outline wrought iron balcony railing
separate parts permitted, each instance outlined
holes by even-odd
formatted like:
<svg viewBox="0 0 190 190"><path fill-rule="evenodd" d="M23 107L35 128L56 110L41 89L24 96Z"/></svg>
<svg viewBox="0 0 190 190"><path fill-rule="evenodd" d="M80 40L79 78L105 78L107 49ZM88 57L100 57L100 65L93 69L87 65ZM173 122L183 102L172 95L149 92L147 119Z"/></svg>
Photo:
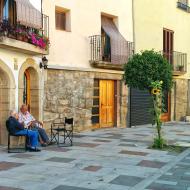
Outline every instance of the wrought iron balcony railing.
<svg viewBox="0 0 190 190"><path fill-rule="evenodd" d="M174 73L183 74L187 72L187 55L186 53L176 52L178 51L168 52L162 51L162 54L168 61L172 66Z"/></svg>
<svg viewBox="0 0 190 190"><path fill-rule="evenodd" d="M177 5L177 7L189 13L190 13L190 7L188 5L188 1L186 0L178 0Z"/></svg>
<svg viewBox="0 0 190 190"><path fill-rule="evenodd" d="M134 50L134 44L133 42L123 41L119 41L119 40L114 43L114 50L110 41L104 36L98 35L93 35L95 36L90 36L90 40L91 56L91 62L100 62L109 63L113 65L122 65L128 62L129 56L130 58L133 54Z"/></svg>

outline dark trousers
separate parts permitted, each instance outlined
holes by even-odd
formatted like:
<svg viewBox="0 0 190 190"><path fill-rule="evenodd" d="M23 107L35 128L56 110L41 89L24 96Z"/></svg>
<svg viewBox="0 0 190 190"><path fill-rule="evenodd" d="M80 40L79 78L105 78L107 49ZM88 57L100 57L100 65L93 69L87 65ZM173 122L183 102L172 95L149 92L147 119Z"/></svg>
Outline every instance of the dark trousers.
<svg viewBox="0 0 190 190"><path fill-rule="evenodd" d="M42 128L36 125L35 124L32 128L32 130L37 130L39 134L39 135L44 143L45 143L49 142L49 138L45 130Z"/></svg>

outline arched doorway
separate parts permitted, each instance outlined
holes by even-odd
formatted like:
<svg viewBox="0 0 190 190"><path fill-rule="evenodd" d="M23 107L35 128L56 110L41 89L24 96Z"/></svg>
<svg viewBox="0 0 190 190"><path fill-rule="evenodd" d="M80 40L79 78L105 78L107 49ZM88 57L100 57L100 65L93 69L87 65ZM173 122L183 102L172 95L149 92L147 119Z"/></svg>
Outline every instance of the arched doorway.
<svg viewBox="0 0 190 190"><path fill-rule="evenodd" d="M6 121L9 116L9 114L10 110L15 108L15 91L14 93L15 87L15 83L14 78L11 71L8 67L9 66L5 65L0 59L0 144L6 144L7 142L7 132L5 124Z"/></svg>
<svg viewBox="0 0 190 190"><path fill-rule="evenodd" d="M23 103L28 105L29 109L29 110L36 119L41 119L40 116L40 91L41 93L40 86L40 80L39 71L37 67L36 69L36 65L33 59L28 59L22 66L19 73L19 108Z"/></svg>
<svg viewBox="0 0 190 190"><path fill-rule="evenodd" d="M9 99L10 95L9 88L9 81L8 77L4 71L0 69L0 131L1 137L0 135L1 144L6 142L6 136L5 138L6 131L5 122L8 117L9 110L9 106L10 102Z"/></svg>
<svg viewBox="0 0 190 190"><path fill-rule="evenodd" d="M23 81L22 98L22 103L27 104L29 109L29 110L36 119L39 119L39 82L38 75L35 69L31 67L30 67L26 69L23 74Z"/></svg>

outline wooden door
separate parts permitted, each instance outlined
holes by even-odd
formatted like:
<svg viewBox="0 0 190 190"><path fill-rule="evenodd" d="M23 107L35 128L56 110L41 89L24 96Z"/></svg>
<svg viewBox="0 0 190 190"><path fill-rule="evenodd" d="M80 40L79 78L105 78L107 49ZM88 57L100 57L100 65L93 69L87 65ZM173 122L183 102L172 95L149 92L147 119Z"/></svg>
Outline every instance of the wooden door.
<svg viewBox="0 0 190 190"><path fill-rule="evenodd" d="M170 121L170 112L171 114L170 107L171 101L170 94L167 92L163 92L163 99L162 97L163 108L161 118L162 121L165 122Z"/></svg>
<svg viewBox="0 0 190 190"><path fill-rule="evenodd" d="M173 67L173 52L174 46L173 48L174 44L174 33L173 31L168 29L164 29L163 32L163 53L166 58L170 64L172 64ZM167 122L165 121L170 121L170 112L171 114L170 107L171 107L170 94L168 92L164 92L163 95L163 99L162 101L164 105L163 107L164 107L162 111L162 115L161 117L162 121Z"/></svg>
<svg viewBox="0 0 190 190"><path fill-rule="evenodd" d="M114 81L110 80L100 80L100 127L113 127L114 125Z"/></svg>
<svg viewBox="0 0 190 190"><path fill-rule="evenodd" d="M31 95L30 80L30 74L28 70L27 69L24 73L24 83L23 98L23 103L27 105L28 105L28 110L30 111L31 104L30 106L31 102Z"/></svg>

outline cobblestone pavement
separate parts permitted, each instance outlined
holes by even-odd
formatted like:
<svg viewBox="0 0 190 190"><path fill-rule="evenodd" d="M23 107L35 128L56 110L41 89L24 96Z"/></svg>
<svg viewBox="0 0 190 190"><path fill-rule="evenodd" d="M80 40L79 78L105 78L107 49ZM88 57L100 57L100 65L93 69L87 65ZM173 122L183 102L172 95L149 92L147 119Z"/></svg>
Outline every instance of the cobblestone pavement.
<svg viewBox="0 0 190 190"><path fill-rule="evenodd" d="M181 153L173 153L165 151L152 150L148 148L151 143L154 136L154 129L150 126L140 126L135 128L119 129L115 128L111 129L104 129L91 132L85 132L75 135L74 140L74 146L68 148L53 146L43 148L42 152L34 153L30 152L15 154L17 153L7 154L5 147L0 147L0 190L89 190L139 190L143 189L150 190L190 190L190 148ZM190 125L183 123L169 123L163 127L165 136L168 140L170 144L178 142L183 142L185 143L190 141Z"/></svg>

